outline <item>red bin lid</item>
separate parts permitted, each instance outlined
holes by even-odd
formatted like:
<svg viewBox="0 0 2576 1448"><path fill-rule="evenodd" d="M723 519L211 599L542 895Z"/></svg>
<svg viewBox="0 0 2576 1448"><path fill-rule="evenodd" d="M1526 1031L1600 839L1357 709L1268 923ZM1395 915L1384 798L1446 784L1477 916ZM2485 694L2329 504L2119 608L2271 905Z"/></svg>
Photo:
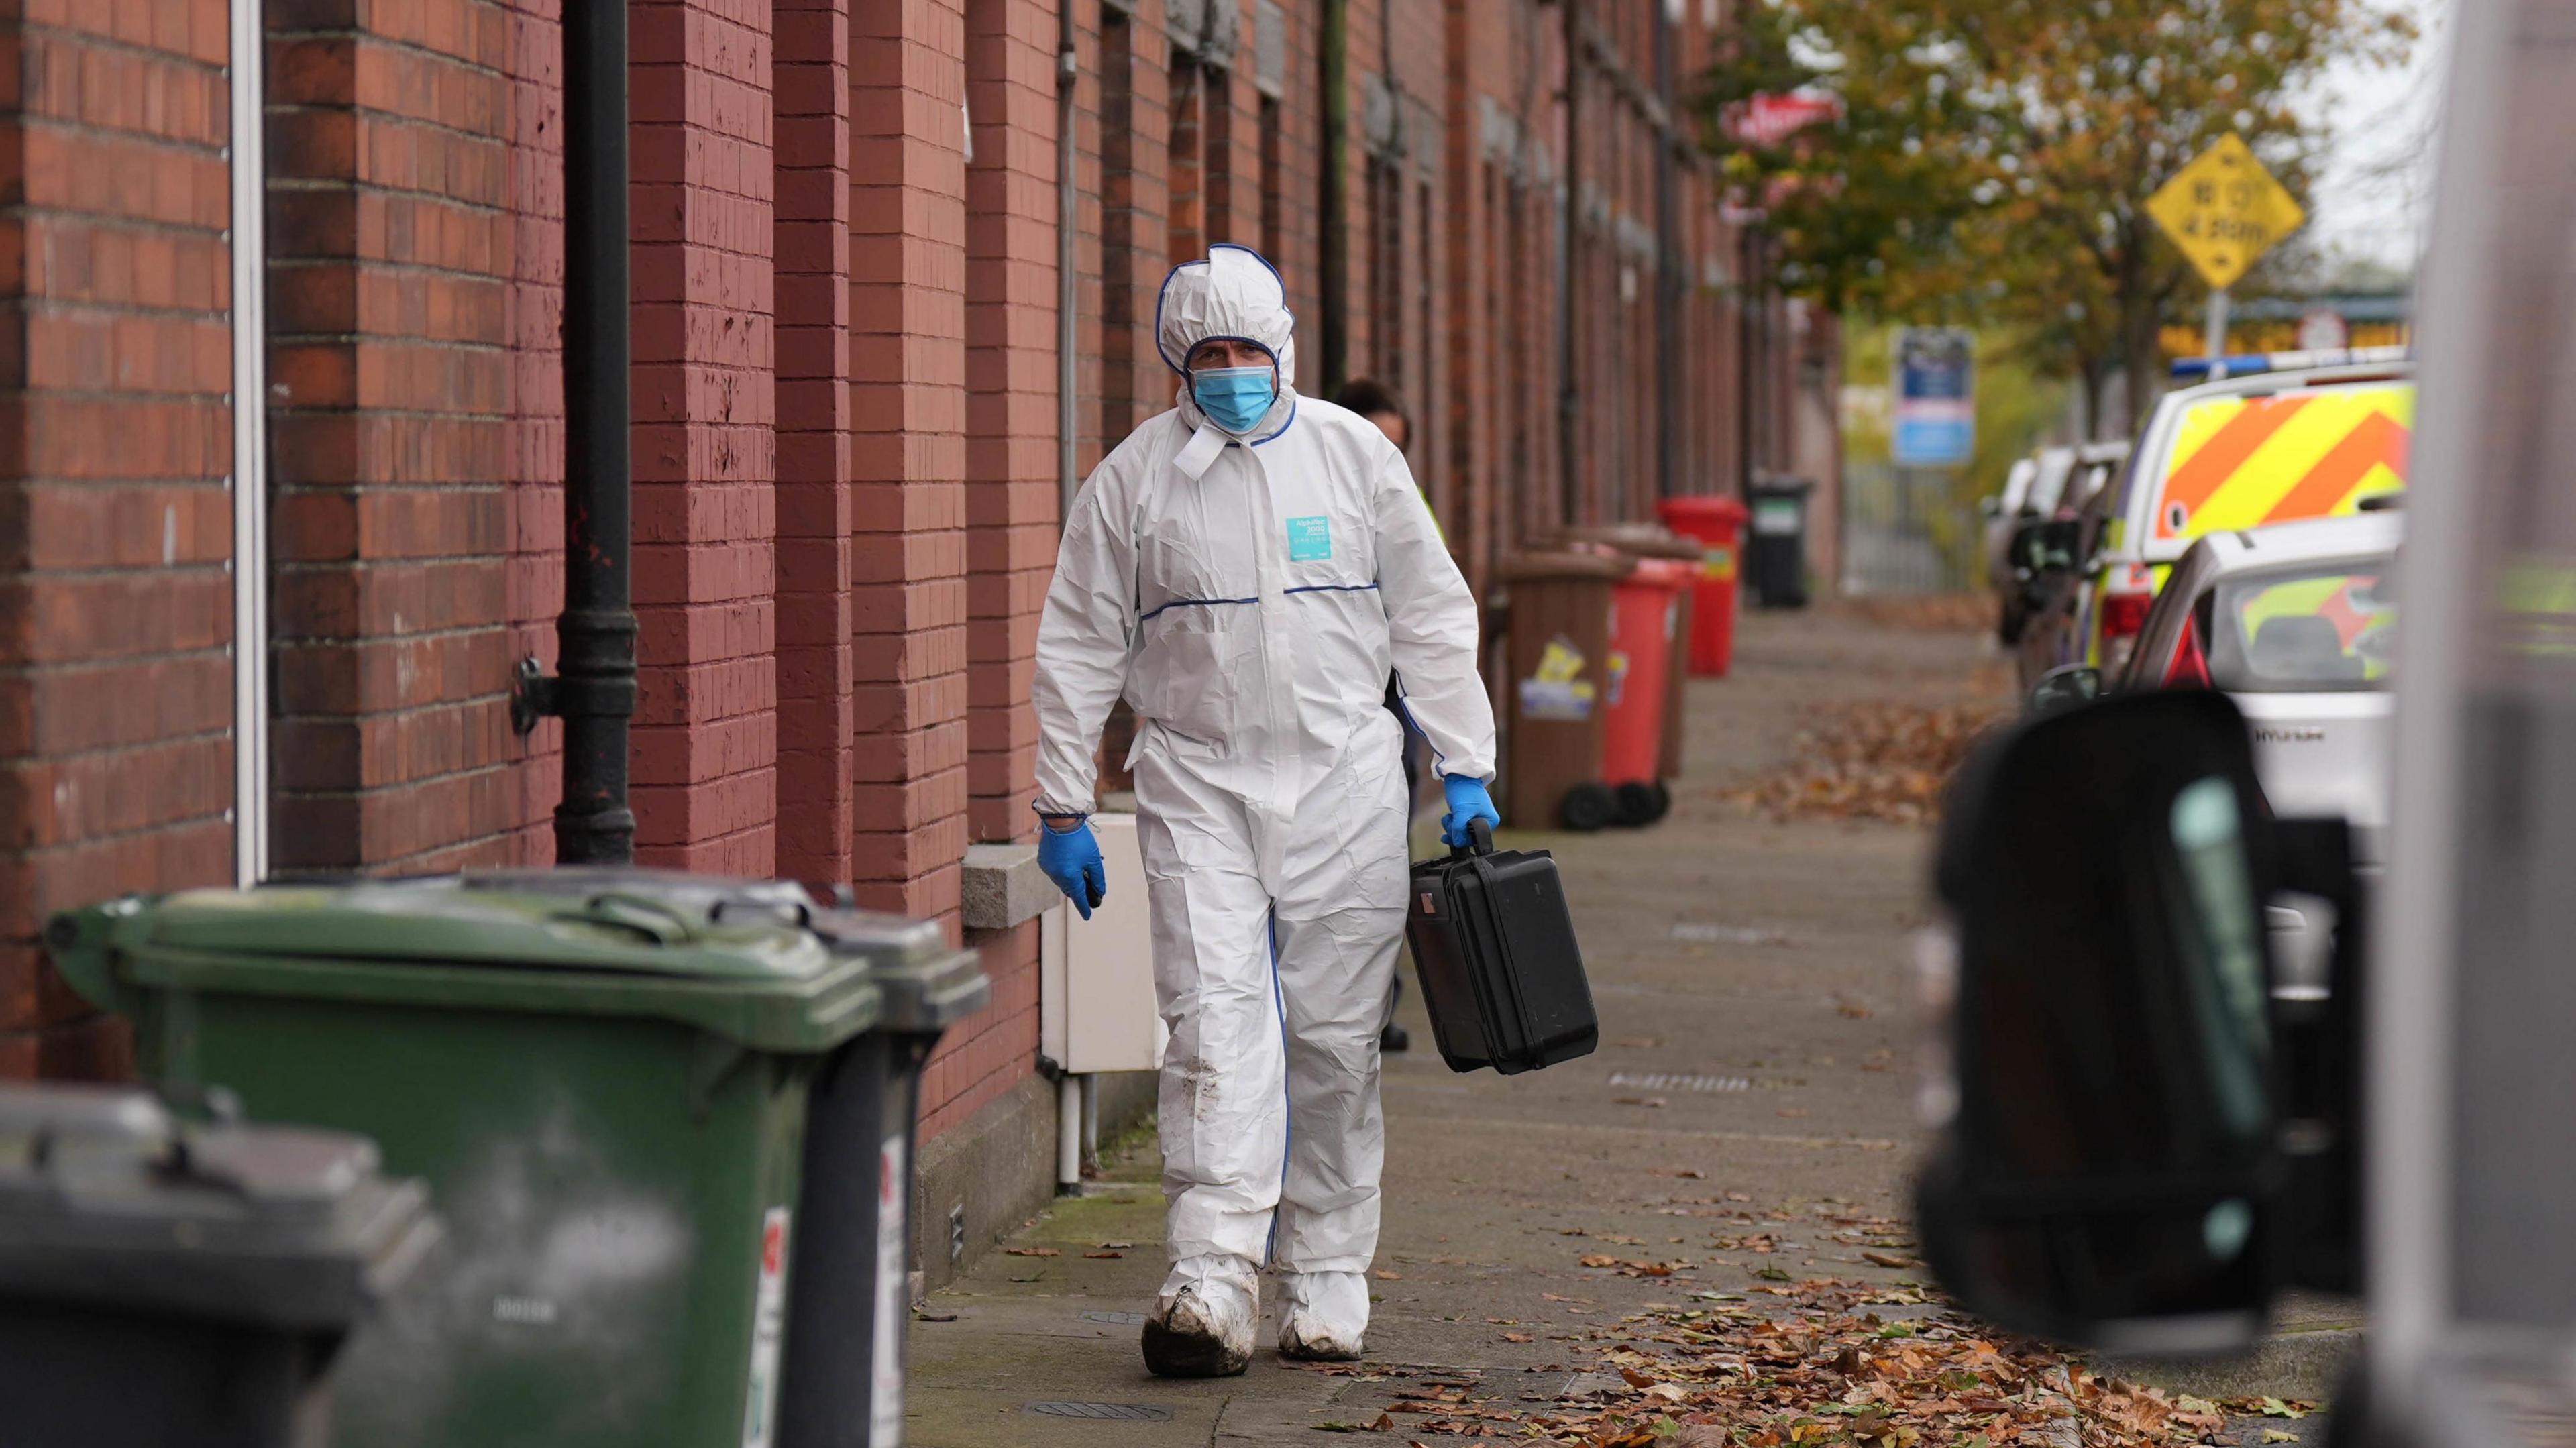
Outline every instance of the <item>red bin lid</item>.
<svg viewBox="0 0 2576 1448"><path fill-rule="evenodd" d="M1683 521L1741 525L1749 516L1745 505L1734 497L1722 495L1695 495L1663 499L1658 504L1658 512L1668 524Z"/></svg>

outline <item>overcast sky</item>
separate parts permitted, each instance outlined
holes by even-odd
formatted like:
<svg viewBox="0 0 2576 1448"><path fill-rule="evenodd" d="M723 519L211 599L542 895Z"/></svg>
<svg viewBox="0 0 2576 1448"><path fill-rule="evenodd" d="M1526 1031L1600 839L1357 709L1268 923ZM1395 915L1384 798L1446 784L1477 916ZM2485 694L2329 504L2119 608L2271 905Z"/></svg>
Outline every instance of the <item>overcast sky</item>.
<svg viewBox="0 0 2576 1448"><path fill-rule="evenodd" d="M2422 33L2403 69L2385 70L2346 65L2327 75L2306 102L2309 111L2335 138L2312 197L2311 234L2322 250L2411 269L2417 253L2430 192L2433 140L2448 33L2449 0L2378 0L2413 15Z"/></svg>

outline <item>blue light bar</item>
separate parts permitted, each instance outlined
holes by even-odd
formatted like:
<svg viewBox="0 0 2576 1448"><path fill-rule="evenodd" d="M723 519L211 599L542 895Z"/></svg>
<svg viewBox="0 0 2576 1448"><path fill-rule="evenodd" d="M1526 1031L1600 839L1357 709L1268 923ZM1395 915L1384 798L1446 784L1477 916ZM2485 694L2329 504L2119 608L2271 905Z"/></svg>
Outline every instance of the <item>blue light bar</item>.
<svg viewBox="0 0 2576 1448"><path fill-rule="evenodd" d="M2409 360L2412 350L2404 345L2378 347L2298 350L2228 356L2215 360L2205 357L2177 358L2171 363L2171 375L2176 378L2227 377L2332 366L2382 364Z"/></svg>

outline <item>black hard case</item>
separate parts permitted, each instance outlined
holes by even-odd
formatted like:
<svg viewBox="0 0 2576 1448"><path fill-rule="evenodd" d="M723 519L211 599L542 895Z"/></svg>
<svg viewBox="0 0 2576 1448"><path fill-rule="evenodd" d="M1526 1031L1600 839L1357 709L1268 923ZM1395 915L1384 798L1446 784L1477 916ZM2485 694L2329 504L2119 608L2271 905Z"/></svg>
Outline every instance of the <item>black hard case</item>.
<svg viewBox="0 0 2576 1448"><path fill-rule="evenodd" d="M1493 851L1490 832L1481 820L1471 827L1474 845L1412 867L1407 933L1439 1052L1454 1072L1491 1068L1502 1074L1515 1074L1587 1055L1598 1045L1598 1023L1562 883L1548 851Z"/></svg>

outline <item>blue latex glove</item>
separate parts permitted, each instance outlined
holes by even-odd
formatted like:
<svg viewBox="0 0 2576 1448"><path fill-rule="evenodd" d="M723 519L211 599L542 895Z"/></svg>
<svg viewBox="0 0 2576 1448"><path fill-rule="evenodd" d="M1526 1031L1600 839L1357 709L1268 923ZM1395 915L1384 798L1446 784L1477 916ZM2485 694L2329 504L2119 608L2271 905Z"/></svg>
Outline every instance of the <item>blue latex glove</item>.
<svg viewBox="0 0 2576 1448"><path fill-rule="evenodd" d="M1470 844L1469 828L1472 821L1481 817L1491 827L1499 827L1499 816L1484 782L1471 777L1448 775L1441 778L1444 793L1449 809L1442 817L1443 841L1454 848Z"/></svg>
<svg viewBox="0 0 2576 1448"><path fill-rule="evenodd" d="M1038 859L1042 870L1070 899L1086 921L1105 897L1105 863L1095 836L1087 820L1061 831L1050 824L1041 824Z"/></svg>

